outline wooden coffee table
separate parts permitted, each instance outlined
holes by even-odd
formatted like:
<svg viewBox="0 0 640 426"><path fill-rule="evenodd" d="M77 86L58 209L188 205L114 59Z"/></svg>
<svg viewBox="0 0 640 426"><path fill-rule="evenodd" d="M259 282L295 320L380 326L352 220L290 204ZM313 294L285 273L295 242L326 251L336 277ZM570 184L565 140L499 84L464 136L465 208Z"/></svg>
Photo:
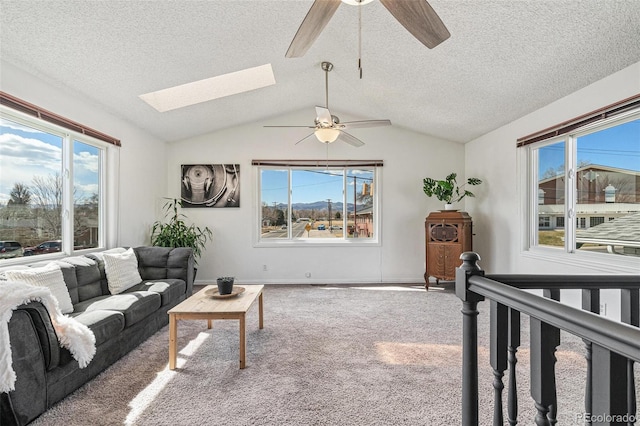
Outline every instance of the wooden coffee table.
<svg viewBox="0 0 640 426"><path fill-rule="evenodd" d="M246 364L246 331L245 320L246 314L257 298L259 302L259 328L263 330L263 285L243 285L245 291L234 297L222 299L215 299L206 294L207 290L217 289L217 285L209 285L168 311L170 328L169 345L169 370L176 369L177 347L177 328L178 320L207 320L209 330L212 326L212 320L220 319L229 320L239 320L240 342L240 369L244 369Z"/></svg>

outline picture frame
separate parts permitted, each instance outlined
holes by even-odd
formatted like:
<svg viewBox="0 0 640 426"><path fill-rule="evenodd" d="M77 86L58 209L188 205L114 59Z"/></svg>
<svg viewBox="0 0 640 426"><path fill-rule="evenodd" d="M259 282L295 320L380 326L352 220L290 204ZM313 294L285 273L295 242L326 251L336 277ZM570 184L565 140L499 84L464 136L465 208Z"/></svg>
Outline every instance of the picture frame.
<svg viewBox="0 0 640 426"><path fill-rule="evenodd" d="M181 166L181 199L183 207L187 208L208 207L215 208L236 207L240 207L240 164L185 164Z"/></svg>

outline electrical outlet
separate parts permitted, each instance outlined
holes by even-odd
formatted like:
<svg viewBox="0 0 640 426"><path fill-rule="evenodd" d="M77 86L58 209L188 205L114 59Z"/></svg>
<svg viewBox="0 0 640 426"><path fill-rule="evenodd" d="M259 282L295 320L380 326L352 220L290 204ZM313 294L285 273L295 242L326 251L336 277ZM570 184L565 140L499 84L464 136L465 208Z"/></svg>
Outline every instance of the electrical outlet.
<svg viewBox="0 0 640 426"><path fill-rule="evenodd" d="M602 315L606 315L607 313L607 304L605 303L601 303L600 306L600 314Z"/></svg>
<svg viewBox="0 0 640 426"><path fill-rule="evenodd" d="M267 265L265 264L263 264L262 270L265 271L269 270L268 269Z"/></svg>

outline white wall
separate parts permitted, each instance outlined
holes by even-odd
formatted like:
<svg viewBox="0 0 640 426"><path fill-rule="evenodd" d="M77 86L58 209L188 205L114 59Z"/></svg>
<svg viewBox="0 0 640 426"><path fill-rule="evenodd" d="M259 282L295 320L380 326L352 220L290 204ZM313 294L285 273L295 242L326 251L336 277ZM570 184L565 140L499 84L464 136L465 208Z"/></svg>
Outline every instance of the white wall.
<svg viewBox="0 0 640 426"><path fill-rule="evenodd" d="M465 147L465 168L467 176L478 176L486 182L476 192L477 198L467 202L468 211L474 218L474 249L482 258L481 266L489 273L556 273L567 274L602 273L601 266L587 263L568 265L568 254L544 260L530 256L523 250L520 200L521 190L519 182L521 167L517 162L516 139L522 137L629 97L640 92L640 66L639 62L517 120L470 142ZM626 273L637 273L638 269L631 269L620 271Z"/></svg>
<svg viewBox="0 0 640 426"><path fill-rule="evenodd" d="M276 248L254 247L253 231L256 218L253 205L256 199L256 174L251 164L251 159L324 159L327 155L326 146L311 138L295 146L295 142L307 135L307 129L265 129L263 125L302 124L309 123L315 115L312 108L272 119L267 122L237 127L168 144L168 185L170 197L180 197L180 164L223 163L240 163L240 183L241 208L195 208L183 210L190 220L200 226L208 226L214 231L214 242L208 245L199 263L198 282L210 282L219 276L234 275L240 283L325 283L400 282L423 283L424 265L424 220L429 211L441 208L439 201L427 198L422 191L422 179L426 176L443 178L453 170L463 175L464 146L411 132L394 126L352 131L367 144L359 149L339 142L329 145L329 159L359 159L384 160L381 185L382 199L381 218L382 222L381 245L372 247L318 247ZM349 117L334 110L345 121L364 118ZM268 271L262 271L262 265L267 265ZM311 272L311 278L304 277L307 272Z"/></svg>
<svg viewBox="0 0 640 426"><path fill-rule="evenodd" d="M122 144L118 169L113 172L120 175L120 186L115 193L120 207L119 216L113 219L116 224L119 220L119 231L112 242L111 246L135 246L148 244L151 225L156 219L159 212L154 208L157 198L166 192L166 144L150 136L130 123L114 116L92 102L69 91L44 81L3 60L0 64L1 75L0 90L55 113L120 139Z"/></svg>

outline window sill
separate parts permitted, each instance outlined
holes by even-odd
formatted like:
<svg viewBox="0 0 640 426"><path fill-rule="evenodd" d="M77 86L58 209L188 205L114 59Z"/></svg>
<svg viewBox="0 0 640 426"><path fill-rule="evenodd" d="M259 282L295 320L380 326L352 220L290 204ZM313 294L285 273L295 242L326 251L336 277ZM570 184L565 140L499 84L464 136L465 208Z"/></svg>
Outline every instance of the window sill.
<svg viewBox="0 0 640 426"><path fill-rule="evenodd" d="M528 258L582 268L586 271L592 271L596 273L629 274L637 274L640 270L640 257L610 254L604 254L580 252L570 253L565 252L561 249L557 249L538 247L533 247L528 250L522 252L522 256Z"/></svg>

